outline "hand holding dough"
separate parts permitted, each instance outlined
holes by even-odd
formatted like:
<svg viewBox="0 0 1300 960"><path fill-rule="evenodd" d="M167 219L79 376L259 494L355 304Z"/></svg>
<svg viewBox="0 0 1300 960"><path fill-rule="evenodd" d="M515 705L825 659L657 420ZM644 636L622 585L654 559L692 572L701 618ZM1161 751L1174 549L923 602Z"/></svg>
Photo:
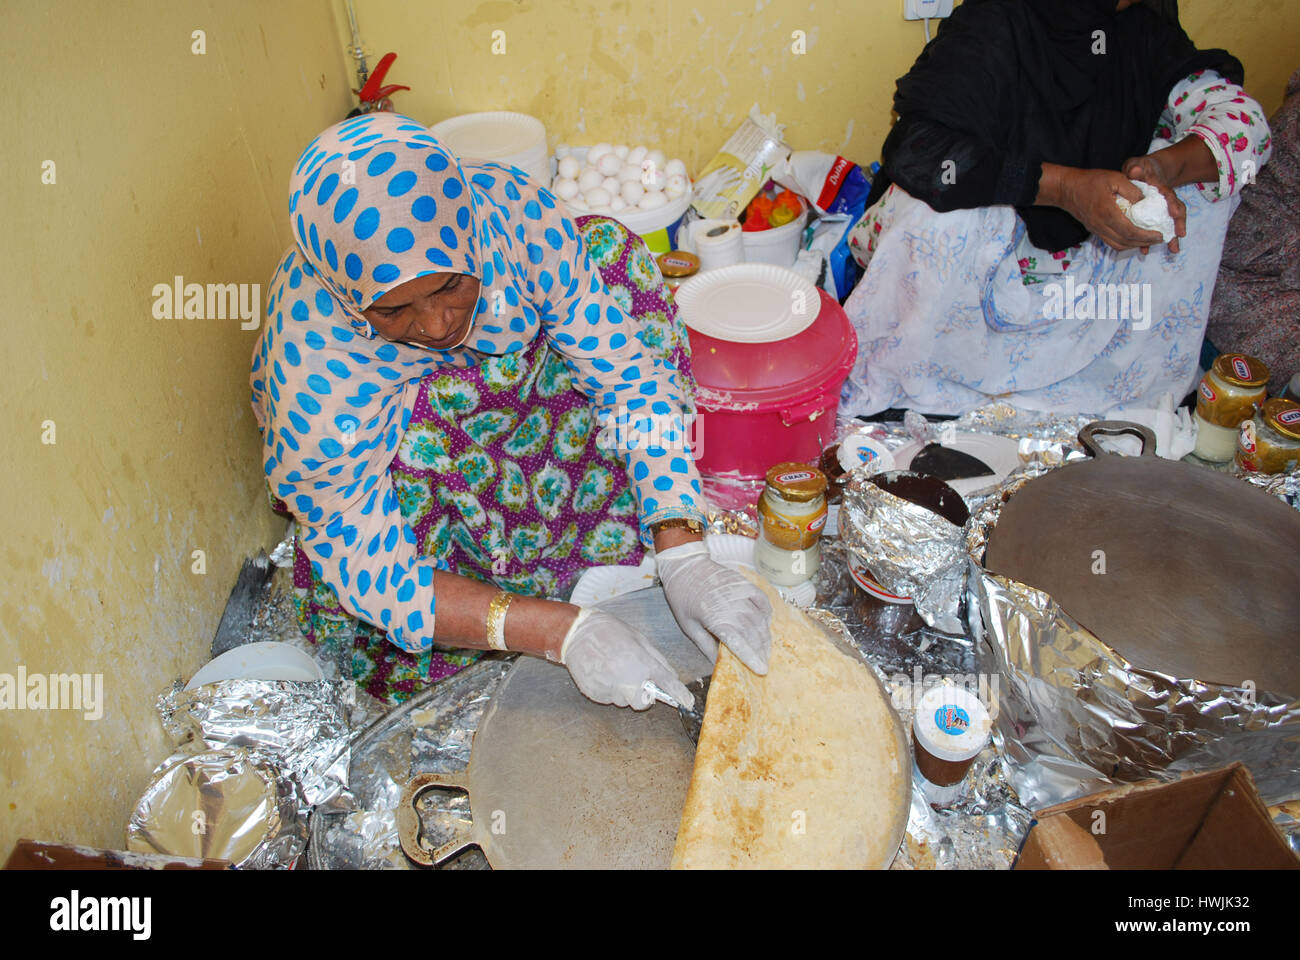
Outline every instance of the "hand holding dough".
<svg viewBox="0 0 1300 960"><path fill-rule="evenodd" d="M1143 194L1143 200L1133 203L1118 195L1115 202L1136 227L1161 233L1163 243L1169 243L1176 235L1176 227L1164 196L1157 187L1143 181L1130 180Z"/></svg>

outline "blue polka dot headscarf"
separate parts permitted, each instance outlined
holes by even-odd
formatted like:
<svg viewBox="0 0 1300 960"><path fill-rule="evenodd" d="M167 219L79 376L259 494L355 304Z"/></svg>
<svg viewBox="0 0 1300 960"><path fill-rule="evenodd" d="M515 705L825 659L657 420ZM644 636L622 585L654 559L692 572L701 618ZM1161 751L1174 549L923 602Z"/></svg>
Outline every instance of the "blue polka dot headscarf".
<svg viewBox="0 0 1300 960"><path fill-rule="evenodd" d="M402 115L379 113L344 121L324 131L305 149L291 177L289 207L295 238L304 258L315 268L318 280L332 293L363 337L375 335L360 313L391 289L419 276L442 272L463 273L482 280L479 257L479 211L487 205L481 188L471 183L459 161L421 125Z"/></svg>

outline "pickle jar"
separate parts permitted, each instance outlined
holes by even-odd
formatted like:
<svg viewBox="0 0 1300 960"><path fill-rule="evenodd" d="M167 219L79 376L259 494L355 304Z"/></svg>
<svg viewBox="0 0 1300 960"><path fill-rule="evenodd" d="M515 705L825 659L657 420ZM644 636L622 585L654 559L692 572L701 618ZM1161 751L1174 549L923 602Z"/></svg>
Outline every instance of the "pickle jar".
<svg viewBox="0 0 1300 960"><path fill-rule="evenodd" d="M826 477L820 470L798 462L783 462L773 466L766 472L766 485L758 505L760 529L755 548L755 565L765 578L779 586L796 586L812 578L818 570L820 557L819 538L827 520Z"/></svg>
<svg viewBox="0 0 1300 960"><path fill-rule="evenodd" d="M1252 418L1244 422L1240 428L1235 463L1240 470L1268 474L1287 472L1294 469L1300 461L1300 403L1283 399L1266 400L1255 412Z"/></svg>
<svg viewBox="0 0 1300 960"><path fill-rule="evenodd" d="M1198 430L1194 455L1201 459L1212 462L1225 462L1233 460L1241 425L1252 418L1256 405L1265 401L1270 371L1262 361L1244 354L1220 354L1202 379L1197 391L1196 416Z"/></svg>

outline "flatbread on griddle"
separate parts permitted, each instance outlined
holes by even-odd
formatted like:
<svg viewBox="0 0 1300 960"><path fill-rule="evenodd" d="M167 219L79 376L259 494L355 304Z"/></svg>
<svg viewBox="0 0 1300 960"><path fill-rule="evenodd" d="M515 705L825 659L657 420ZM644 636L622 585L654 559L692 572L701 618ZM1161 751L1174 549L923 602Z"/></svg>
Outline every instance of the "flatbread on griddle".
<svg viewBox="0 0 1300 960"><path fill-rule="evenodd" d="M908 766L905 746L880 683L866 664L841 652L816 623L784 602L775 590L753 577L766 592L774 609L769 674L760 678L721 646L709 693L693 774L674 849L673 868L883 868L897 852L899 818L906 816Z"/></svg>

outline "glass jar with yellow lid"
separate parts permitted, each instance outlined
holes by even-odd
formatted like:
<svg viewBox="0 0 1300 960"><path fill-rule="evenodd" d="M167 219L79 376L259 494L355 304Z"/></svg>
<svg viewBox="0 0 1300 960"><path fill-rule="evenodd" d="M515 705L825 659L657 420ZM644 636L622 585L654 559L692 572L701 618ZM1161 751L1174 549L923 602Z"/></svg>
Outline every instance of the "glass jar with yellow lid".
<svg viewBox="0 0 1300 960"><path fill-rule="evenodd" d="M1300 403L1283 399L1268 399L1240 428L1235 463L1242 471L1275 474L1293 470L1300 462Z"/></svg>
<svg viewBox="0 0 1300 960"><path fill-rule="evenodd" d="M1252 417L1256 406L1265 400L1270 371L1262 361L1244 354L1222 354L1216 358L1202 379L1197 391L1196 418L1198 429L1194 455L1206 461L1225 462L1234 459L1240 426Z"/></svg>
<svg viewBox="0 0 1300 960"><path fill-rule="evenodd" d="M766 472L766 485L758 505L760 529L755 549L755 565L765 578L779 586L796 586L810 579L818 570L820 558L819 538L827 520L826 477L819 469L795 462L783 462L773 466Z"/></svg>

